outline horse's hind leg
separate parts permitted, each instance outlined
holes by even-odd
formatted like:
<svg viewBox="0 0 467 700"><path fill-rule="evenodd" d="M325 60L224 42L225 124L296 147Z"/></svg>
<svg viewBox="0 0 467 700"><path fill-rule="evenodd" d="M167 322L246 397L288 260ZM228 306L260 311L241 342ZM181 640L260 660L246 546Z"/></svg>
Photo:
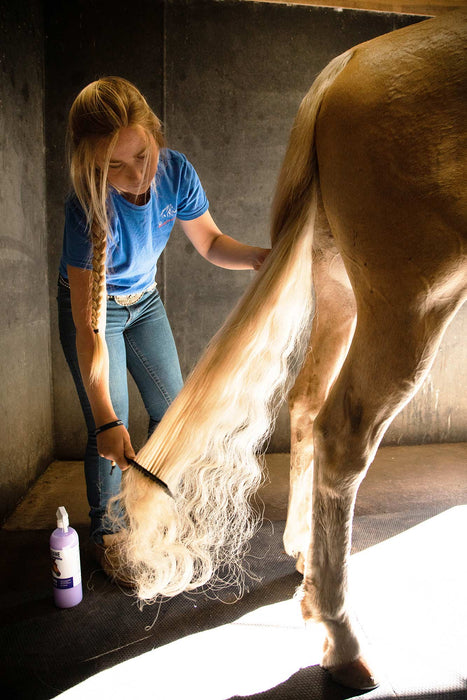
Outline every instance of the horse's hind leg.
<svg viewBox="0 0 467 700"><path fill-rule="evenodd" d="M320 207L317 219L314 243L313 280L315 295L315 311L308 351L304 363L289 397L291 436L290 487L287 520L284 536L284 546L288 554L297 558L297 569L303 574L304 562L310 539L313 459L313 424L344 361L354 328L356 309L354 295L340 255L335 246L324 211Z"/></svg>
<svg viewBox="0 0 467 700"><path fill-rule="evenodd" d="M375 301L361 313L347 358L326 402L315 423L314 432L315 465L314 474L312 537L306 563L303 591L302 610L305 619L311 618L324 623L328 635L323 663L343 685L361 689L374 687L374 679L362 659L359 644L351 622L346 602L347 566L350 551L352 515L357 491L389 422L418 389L430 367L444 330L456 307L456 298L452 297L450 303L429 313L411 314L401 298L395 307Z"/></svg>

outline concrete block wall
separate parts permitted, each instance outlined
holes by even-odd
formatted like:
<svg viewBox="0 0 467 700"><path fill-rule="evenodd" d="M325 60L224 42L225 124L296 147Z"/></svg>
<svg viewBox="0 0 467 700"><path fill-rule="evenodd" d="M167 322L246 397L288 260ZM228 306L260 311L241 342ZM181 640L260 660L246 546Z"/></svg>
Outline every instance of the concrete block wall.
<svg viewBox="0 0 467 700"><path fill-rule="evenodd" d="M43 113L44 73L42 3L38 0L11 2L0 0L0 319L0 400L1 404L0 443L0 520L13 509L18 501L52 459L54 451L52 378L48 289L44 125Z"/></svg>
<svg viewBox="0 0 467 700"><path fill-rule="evenodd" d="M67 113L75 94L88 82L103 74L120 74L138 85L165 124L169 146L184 152L197 168L211 204L211 212L222 230L244 241L267 246L270 202L294 115L313 78L330 59L350 46L421 19L404 15L236 0L135 0L129 5L118 0L20 0L14 12L8 0L0 0L8 9L5 23L4 80L8 70L17 83L4 102L13 134L21 127L13 117L23 103L31 124L7 158L13 163L0 176L5 183L18 175L18 164L27 152L34 158L30 196L35 192L39 207L24 206L14 196L3 202L10 214L1 218L0 226L14 220L16 240L24 236L23 212L30 216L29 230L38 232L33 253L38 265L18 271L11 262L1 283L11 289L20 273L25 288L34 298L17 307L16 335L4 347L11 357L9 376L13 387L21 387L28 397L37 396L32 424L47 425L48 447L39 454L71 459L82 458L85 440L84 423L58 340L56 317L56 281L63 226L63 201L69 186L65 160L65 129ZM216 269L197 255L179 228L175 229L159 267L158 283L172 323L185 376L255 273ZM467 319L464 309L446 335L436 364L420 394L395 421L386 437L386 443L404 443L466 440L467 404L462 386L466 373L463 348ZM144 441L147 421L141 400L131 384L131 432L137 447ZM270 446L271 451L287 451L289 446L288 418L283 410ZM6 443L3 460L14 454L15 464L24 463L25 430L19 438ZM35 348L19 363L18 353L26 328L34 328ZM25 74L36 109L26 109L20 76ZM46 174L44 178L42 102L45 98ZM10 412L15 419L23 414L20 401L13 400ZM29 41L20 9L33 27L34 41ZM50 325L50 344L27 319L39 323L41 332ZM3 310L2 326L9 328L12 311ZM45 302L47 274L49 280L50 320ZM29 391L38 380L38 362L41 376L40 391ZM53 369L53 431L51 417L52 405L50 365ZM44 248L46 201L48 252ZM40 469L45 459L37 457L33 471ZM24 488L29 478L22 473L20 480ZM45 60L45 84L41 71ZM7 291L7 300L17 296Z"/></svg>

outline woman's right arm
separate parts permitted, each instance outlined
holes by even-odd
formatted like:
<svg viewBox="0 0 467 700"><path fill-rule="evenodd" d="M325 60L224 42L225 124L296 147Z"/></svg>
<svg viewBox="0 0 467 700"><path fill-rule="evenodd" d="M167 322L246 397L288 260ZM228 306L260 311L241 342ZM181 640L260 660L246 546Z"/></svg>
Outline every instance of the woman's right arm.
<svg viewBox="0 0 467 700"><path fill-rule="evenodd" d="M100 426L118 419L111 401L109 387L109 367L107 347L105 341L105 304L100 318L99 329L104 347L104 361L100 372L95 381L90 381L94 344L94 332L91 325L90 302L90 292L93 272L68 265L67 269L68 279L70 286L73 321L76 329L76 345L81 375L91 407L96 427ZM129 466L126 457L134 459L135 455L128 432L124 426L117 426L99 434L97 438L98 450L100 455L114 462L123 469Z"/></svg>

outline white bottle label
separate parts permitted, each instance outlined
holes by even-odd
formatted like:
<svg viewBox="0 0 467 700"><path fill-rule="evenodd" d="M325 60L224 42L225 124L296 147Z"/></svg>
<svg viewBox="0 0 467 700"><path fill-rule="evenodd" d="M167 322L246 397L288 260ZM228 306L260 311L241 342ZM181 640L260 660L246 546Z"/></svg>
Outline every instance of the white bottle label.
<svg viewBox="0 0 467 700"><path fill-rule="evenodd" d="M63 589L73 588L81 583L81 575L79 549L79 545L75 545L61 550L57 550L51 549L53 584L54 588Z"/></svg>

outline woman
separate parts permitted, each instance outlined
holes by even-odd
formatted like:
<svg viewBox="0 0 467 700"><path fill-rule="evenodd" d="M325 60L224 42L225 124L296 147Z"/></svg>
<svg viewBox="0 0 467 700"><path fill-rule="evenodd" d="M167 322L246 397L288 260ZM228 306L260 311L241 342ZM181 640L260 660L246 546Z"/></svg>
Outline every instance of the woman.
<svg viewBox="0 0 467 700"><path fill-rule="evenodd" d="M121 473L135 455L128 431L128 402L127 367L135 380L149 415L149 434L153 431L182 386L182 378L172 332L155 284L157 261L165 247L176 219L197 251L211 263L229 269L258 269L268 254L268 249L243 244L220 232L209 212L207 198L195 171L184 155L166 148L160 122L136 87L122 78L108 77L95 81L84 88L73 103L69 117L70 171L73 191L66 201L64 237L58 288L59 322L61 343L75 382L88 430L88 439L85 457L85 472L91 521L91 537L97 557L108 573L113 574L106 552L115 538L104 518L108 500L119 492Z"/></svg>

